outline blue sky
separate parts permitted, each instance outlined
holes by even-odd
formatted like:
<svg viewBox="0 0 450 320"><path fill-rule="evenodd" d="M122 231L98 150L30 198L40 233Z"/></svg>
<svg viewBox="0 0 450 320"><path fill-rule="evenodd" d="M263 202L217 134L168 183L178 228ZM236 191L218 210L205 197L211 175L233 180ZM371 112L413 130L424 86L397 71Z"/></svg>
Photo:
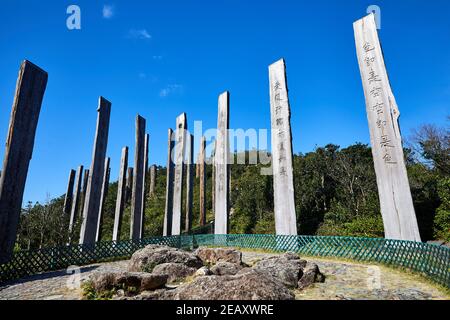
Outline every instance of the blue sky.
<svg viewBox="0 0 450 320"><path fill-rule="evenodd" d="M450 108L450 2L445 0L425 1L356 1L245 0L101 1L37 1L5 0L0 5L0 138L5 140L18 70L22 59L28 59L49 72L49 80L42 107L23 201L43 201L47 193L53 197L64 193L69 170L81 164L90 166L95 127L98 96L102 95L112 102L108 154L111 158L111 180L118 179L121 146L129 145L132 163L134 151L134 119L138 113L147 119L147 130L150 134L150 163L164 165L166 161L167 128L175 126L175 117L182 112L187 112L188 127L192 129L194 120L202 120L204 129L216 127L218 95L225 90L230 90L230 128L270 128L268 78L268 65L282 57L286 60L292 119L294 153L311 151L318 145L333 143L345 146L358 141L369 143L369 136L363 94L354 45L352 22L365 15L367 6L375 4L381 8L381 26L380 35L393 90L402 115L400 119L403 136L409 135L412 129L424 123L444 124ZM66 26L66 9L71 3L81 7L81 30L68 30ZM4 148L0 148L0 158L4 157Z"/></svg>

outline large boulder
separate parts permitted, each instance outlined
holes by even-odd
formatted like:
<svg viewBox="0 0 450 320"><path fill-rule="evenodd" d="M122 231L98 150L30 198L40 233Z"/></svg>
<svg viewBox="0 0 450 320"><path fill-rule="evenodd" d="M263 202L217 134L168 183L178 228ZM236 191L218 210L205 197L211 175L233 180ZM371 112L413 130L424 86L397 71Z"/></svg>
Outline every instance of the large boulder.
<svg viewBox="0 0 450 320"><path fill-rule="evenodd" d="M203 265L201 260L195 255L189 252L179 249L166 246L156 245L149 245L144 248L135 252L130 259L128 266L128 271L133 272L152 272L157 265L165 263L176 263L183 264L188 267L199 268Z"/></svg>
<svg viewBox="0 0 450 320"><path fill-rule="evenodd" d="M209 265L213 265L219 262L228 262L240 265L242 262L242 253L236 249L230 248L212 248L200 247L194 252L197 257L201 259L202 262Z"/></svg>
<svg viewBox="0 0 450 320"><path fill-rule="evenodd" d="M249 270L242 274L227 276L217 276L215 275L195 278L192 282L181 285L170 292L170 296L165 296L164 299L187 300L290 300L294 299L294 295L279 281L266 273L263 273L256 270Z"/></svg>
<svg viewBox="0 0 450 320"><path fill-rule="evenodd" d="M302 260L298 255L291 253L285 253L285 254L264 258L256 263L252 268L261 272L269 274L274 277L278 279L282 283L287 286L291 288L296 288L298 284L298 281L301 277L303 273L303 268L306 266L307 262L306 260ZM245 269L240 273L246 273Z"/></svg>
<svg viewBox="0 0 450 320"><path fill-rule="evenodd" d="M325 277L320 271L318 266L314 263L308 262L306 266L304 267L302 276L298 282L298 287L299 289L303 289L307 287L316 282L323 282L325 281Z"/></svg>
<svg viewBox="0 0 450 320"><path fill-rule="evenodd" d="M196 273L197 269L195 268L189 267L183 264L179 263L164 263L158 265L154 267L152 274L168 275L168 282L176 282L181 280Z"/></svg>
<svg viewBox="0 0 450 320"><path fill-rule="evenodd" d="M123 289L127 291L138 292L146 290L152 290L163 287L166 283L168 279L168 275L158 275L141 272L121 272L117 273L111 272L99 272L90 277L94 290L99 293L104 291L108 291L114 289Z"/></svg>
<svg viewBox="0 0 450 320"><path fill-rule="evenodd" d="M221 276L222 275L234 275L238 273L242 268L240 265L234 263L221 261L222 262L219 262L210 269L211 270L212 274Z"/></svg>

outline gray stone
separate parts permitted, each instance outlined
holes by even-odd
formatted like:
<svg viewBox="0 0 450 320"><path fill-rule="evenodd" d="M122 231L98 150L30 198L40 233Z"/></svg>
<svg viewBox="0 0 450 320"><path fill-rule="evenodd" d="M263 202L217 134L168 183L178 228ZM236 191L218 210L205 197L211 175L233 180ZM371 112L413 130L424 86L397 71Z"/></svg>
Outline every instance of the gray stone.
<svg viewBox="0 0 450 320"><path fill-rule="evenodd" d="M254 270L251 270L247 273L228 276L214 276L216 275L195 278L192 282L181 285L172 292L172 298L176 300L294 300L294 295L285 286L276 279L265 273Z"/></svg>
<svg viewBox="0 0 450 320"><path fill-rule="evenodd" d="M304 268L303 269L303 273L299 281L298 282L298 287L299 289L303 289L307 287L316 282L323 282L325 281L325 277L320 271L318 266L314 263L308 262Z"/></svg>
<svg viewBox="0 0 450 320"><path fill-rule="evenodd" d="M210 269L206 266L204 266L200 268L195 272L194 276L196 277L200 276L204 276L211 275L212 273Z"/></svg>
<svg viewBox="0 0 450 320"><path fill-rule="evenodd" d="M282 255L265 258L257 262L253 267L254 269L271 275L276 278L282 283L287 286L291 288L297 287L298 281L302 274L302 269L306 266L307 262L305 260L301 260L298 255L290 253L286 253Z"/></svg>
<svg viewBox="0 0 450 320"><path fill-rule="evenodd" d="M228 262L218 262L217 264L212 267L210 271L215 275L220 275L218 276L225 275L234 275L238 273L242 268L240 265L234 263Z"/></svg>
<svg viewBox="0 0 450 320"><path fill-rule="evenodd" d="M179 263L161 263L163 264L156 265L153 269L152 274L163 274L168 275L168 283L174 282L178 282L187 277L195 274L197 270L196 268L186 266L185 264Z"/></svg>
<svg viewBox="0 0 450 320"><path fill-rule="evenodd" d="M228 262L240 265L242 262L242 253L236 249L230 248L212 248L200 247L193 253L198 257L206 264L210 265L214 265L218 262Z"/></svg>
<svg viewBox="0 0 450 320"><path fill-rule="evenodd" d="M157 265L164 263L180 263L193 268L199 268L203 266L202 262L198 257L191 253L178 249L166 246L154 245L149 245L144 248L135 252L130 259L128 267L128 271L141 272L141 271L148 272L152 272Z"/></svg>

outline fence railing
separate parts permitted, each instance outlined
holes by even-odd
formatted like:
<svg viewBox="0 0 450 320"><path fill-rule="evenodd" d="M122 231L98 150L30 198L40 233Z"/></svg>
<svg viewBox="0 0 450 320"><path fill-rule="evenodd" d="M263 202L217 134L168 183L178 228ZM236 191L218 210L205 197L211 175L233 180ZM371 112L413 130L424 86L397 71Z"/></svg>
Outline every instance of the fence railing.
<svg viewBox="0 0 450 320"><path fill-rule="evenodd" d="M400 267L419 273L437 283L450 288L450 249L430 244L408 241L394 240L378 238L369 238L310 236L254 235L223 235L204 234L200 235L188 235L165 237L155 237L143 239L138 241L102 242L98 243L93 247L78 245L66 246L29 251L20 251L14 254L11 261L0 266L0 283L47 271L61 270L71 265L80 266L108 260L129 258L135 251L149 244L158 244L181 248L194 248L200 246L222 246L279 251L292 251L301 255L344 258L359 261L380 263L391 266Z"/></svg>

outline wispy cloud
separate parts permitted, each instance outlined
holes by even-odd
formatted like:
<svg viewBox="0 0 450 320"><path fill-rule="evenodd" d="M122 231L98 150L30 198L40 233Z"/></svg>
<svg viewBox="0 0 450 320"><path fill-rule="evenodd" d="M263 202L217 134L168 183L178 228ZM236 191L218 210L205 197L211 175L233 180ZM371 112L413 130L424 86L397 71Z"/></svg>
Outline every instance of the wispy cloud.
<svg viewBox="0 0 450 320"><path fill-rule="evenodd" d="M108 19L112 18L114 14L114 7L111 5L104 5L103 8L102 12L103 18Z"/></svg>
<svg viewBox="0 0 450 320"><path fill-rule="evenodd" d="M137 39L151 39L151 36L146 29L130 29L128 33L128 37L130 38Z"/></svg>
<svg viewBox="0 0 450 320"><path fill-rule="evenodd" d="M160 97L166 97L174 93L182 94L184 89L183 85L177 84L169 84L168 86L160 90Z"/></svg>

